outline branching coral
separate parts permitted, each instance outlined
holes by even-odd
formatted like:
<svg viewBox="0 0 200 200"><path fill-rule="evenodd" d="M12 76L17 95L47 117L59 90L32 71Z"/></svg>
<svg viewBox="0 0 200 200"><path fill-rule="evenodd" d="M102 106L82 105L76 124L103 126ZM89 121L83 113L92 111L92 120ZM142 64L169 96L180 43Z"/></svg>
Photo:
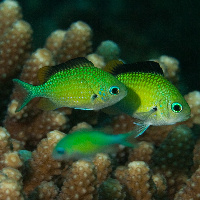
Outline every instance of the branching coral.
<svg viewBox="0 0 200 200"><path fill-rule="evenodd" d="M99 189L99 200L103 200L107 199L112 200L124 200L126 196L125 192L122 185L120 183L117 179L113 179L109 178L107 180L102 183Z"/></svg>
<svg viewBox="0 0 200 200"><path fill-rule="evenodd" d="M194 156L193 159L194 165L193 166L193 170L196 170L200 165L200 140L199 138L195 145L193 152Z"/></svg>
<svg viewBox="0 0 200 200"><path fill-rule="evenodd" d="M1 82L4 80L14 76L18 72L19 72L20 68L29 54L27 54L30 49L30 43L31 35L32 31L30 25L26 22L21 20L17 20L14 24L13 23L11 28L6 30L6 33L3 34L3 37L1 37L0 47L2 51L1 50L0 59L0 66L1 72L0 70L1 78Z"/></svg>
<svg viewBox="0 0 200 200"><path fill-rule="evenodd" d="M99 185L109 177L110 173L112 170L111 161L108 155L104 154L100 153L102 154L97 154L95 158L93 160L94 166L95 164L97 183L97 187L99 187Z"/></svg>
<svg viewBox="0 0 200 200"><path fill-rule="evenodd" d="M0 4L0 17L1 25L0 34L2 35L12 24L18 20L20 20L22 17L21 9L17 2L12 0L8 0L3 2Z"/></svg>
<svg viewBox="0 0 200 200"><path fill-rule="evenodd" d="M85 56L90 50L91 43L90 40L91 35L91 31L90 27L86 24L80 21L73 24L65 34L64 37L59 38L60 43L57 40L57 34L53 34L47 41L46 46L50 48L54 52L54 56L48 49L39 49L35 51L27 61L26 61L21 74L20 79L31 84L38 84L37 74L39 69L44 66L55 65L53 64L63 62L75 57L80 56ZM66 128L66 123L68 119L65 114L67 109L63 110L63 112L51 111L47 112L43 112L35 107L35 106L38 101L38 99L33 100L23 109L18 113L15 113L20 98L18 94L18 90L14 90L12 97L12 101L8 109L8 114L4 124L9 131L13 137L25 141L23 142L29 141L33 139L37 141L43 138L46 134L49 131L57 129L61 130ZM56 45L51 46L51 44L56 42L60 44L58 49ZM80 46L87 46L81 50L77 52L80 48ZM67 50L65 44L67 44L69 48ZM34 141L32 144L28 143L34 147ZM50 121L54 123L49 124ZM76 53L73 55L74 51ZM76 42L74 46L75 40ZM30 128L33 127L34 129Z"/></svg>
<svg viewBox="0 0 200 200"><path fill-rule="evenodd" d="M192 92L191 92L185 96L185 98L190 106L191 110L191 119L194 124L200 124L200 92L198 91L194 91Z"/></svg>
<svg viewBox="0 0 200 200"><path fill-rule="evenodd" d="M59 195L59 199L61 200L65 200L67 196L67 198L73 200L80 199L90 200L94 199L97 195L96 179L95 174L95 168L93 164L89 162L83 161L82 162L81 160L74 163L69 171L66 176L61 191Z"/></svg>
<svg viewBox="0 0 200 200"><path fill-rule="evenodd" d="M29 198L33 200L52 200L56 199L56 195L57 196L59 191L57 186L52 181L46 182L48 181L43 181L39 186L35 188L33 192L29 195Z"/></svg>
<svg viewBox="0 0 200 200"><path fill-rule="evenodd" d="M119 199L150 199L154 200L161 199L199 199L199 166L200 162L199 127L200 122L199 113L200 98L199 91L190 92L185 97L191 108L191 119L185 122L168 126L150 127L143 135L138 137L138 145L134 148L126 148L120 144L117 153L110 155L99 153L90 161L79 160L74 162L72 160L66 161L58 161L53 159L51 155L53 149L57 143L64 135L83 128L104 127L106 123L106 130L115 134L127 132L134 128L134 119L126 115L117 116L112 119L99 111L85 111L62 108L55 111L43 111L37 108L38 99L33 100L19 112L15 112L20 99L18 88L13 87L11 78L18 77L25 82L35 85L39 84L37 76L38 70L44 66L55 65L75 57L84 56L93 62L95 66L102 69L110 59L118 59L120 50L116 43L109 41L105 41L92 53L92 28L87 24L81 21L75 22L67 30L55 30L47 39L44 48L40 48L30 54L30 49L32 37L32 31L30 25L22 19L21 8L15 0L6 0L0 4L0 85L3 90L0 99L3 105L1 115L4 119L4 127L0 127L0 199L42 199L46 200L77 199L104 199L108 200ZM179 87L180 83L178 74L179 70L179 61L169 56L162 56L157 59L164 71L166 77ZM191 129L195 123L194 136ZM194 138L198 141L194 145ZM8 96L11 95L10 104Z"/></svg>
<svg viewBox="0 0 200 200"><path fill-rule="evenodd" d="M60 30L52 33L49 37L46 42L46 47L51 51L52 51L56 61L56 63L60 63L65 62L68 60L78 57L83 57L90 53L92 49L91 48L92 42L91 44L92 31L90 27L85 23L81 21L72 24L70 28L66 31L62 31Z"/></svg>
<svg viewBox="0 0 200 200"><path fill-rule="evenodd" d="M49 133L48 132L47 138L42 140L38 145L37 149L34 151L28 167L30 167L28 173L27 177L24 181L25 185L24 190L27 194L31 191L43 181L47 181L51 180L53 175L57 175L61 174L61 163L58 161L53 160L52 156L51 155L54 147L57 142L63 137L64 137L64 134L58 131L54 131Z"/></svg>
<svg viewBox="0 0 200 200"><path fill-rule="evenodd" d="M43 112L35 107L35 105L38 101L38 99L35 99L31 102L21 111L17 113L15 112L18 104L19 95L17 90L14 90L11 98L13 99L10 104L8 108L8 114L4 122L5 126L10 133L14 138L25 142L35 140L29 145L34 145L34 141L38 141L44 137L48 131L64 128L66 123L68 119L63 113L56 111ZM38 84L37 76L37 72L41 67L54 64L51 53L46 49L38 49L35 53L34 52L26 62L22 70L21 79L31 84Z"/></svg>
<svg viewBox="0 0 200 200"><path fill-rule="evenodd" d="M127 168L117 169L115 175L118 180L127 188L127 192L130 197L129 198L133 197L134 199L138 200L143 199L145 200L152 199L155 191L154 183L153 183L150 171L150 169L146 163L142 161L134 161L129 163ZM121 173L122 169L124 171Z"/></svg>
<svg viewBox="0 0 200 200"><path fill-rule="evenodd" d="M0 40L0 79L1 83L5 80L16 75L16 72L19 72L20 69L28 55L29 55L31 38L32 34L32 30L29 24L21 19L22 15L20 11L21 10L17 2L9 0L6 0L0 4L0 19L1 23Z"/></svg>
<svg viewBox="0 0 200 200"><path fill-rule="evenodd" d="M23 200L24 198L24 196L22 192L22 187L23 189L22 183L19 183L21 182L14 179L11 177L10 177L3 173L1 173L0 184L0 197L1 199L5 199L16 200L16 199Z"/></svg>
<svg viewBox="0 0 200 200"><path fill-rule="evenodd" d="M4 167L11 167L16 168L16 169L21 167L23 163L17 151L14 150L12 141L10 137L10 135L6 129L2 127L0 127L0 142L1 146L0 151L0 168L2 169Z"/></svg>
<svg viewBox="0 0 200 200"><path fill-rule="evenodd" d="M156 187L156 192L155 196L159 199L167 199L167 185L166 180L164 176L158 173L153 175L152 174L152 178L154 183Z"/></svg>
<svg viewBox="0 0 200 200"><path fill-rule="evenodd" d="M120 52L120 48L119 47L115 42L108 40L107 41L103 41L99 46L96 51L98 55L102 56L104 58L105 62L110 62L108 61L119 59Z"/></svg>
<svg viewBox="0 0 200 200"><path fill-rule="evenodd" d="M167 137L157 150L153 152L152 159L152 168L154 172L159 173L164 175L167 181L168 189L168 194L170 198L173 198L176 191L181 188L189 177L190 171L190 169L193 163L192 162L192 158L193 156L192 151L194 147L194 139L193 141L191 130L187 127L183 125L180 125L174 129L169 133Z"/></svg>
<svg viewBox="0 0 200 200"><path fill-rule="evenodd" d="M22 19L22 15L20 7L16 1L8 0L3 1L5 2L0 3L0 86L1 94L0 99L1 107L0 120L2 120L8 102L8 98L12 89L12 83L11 79L17 75L20 71L25 61L29 55L30 51L32 35L32 30L30 25Z"/></svg>
<svg viewBox="0 0 200 200"><path fill-rule="evenodd" d="M175 58L164 55L160 56L156 61L160 64L163 71L165 75L165 77L169 79L175 84L178 82L179 78L178 74L179 70L179 61Z"/></svg>
<svg viewBox="0 0 200 200"><path fill-rule="evenodd" d="M144 142L144 141L139 143L137 148L133 149L130 150L128 160L129 162L134 161L143 161L147 163L149 163L151 159L152 154L154 150L154 145L153 147L152 143Z"/></svg>
<svg viewBox="0 0 200 200"><path fill-rule="evenodd" d="M186 182L186 186L185 186L182 188L180 190L176 195L175 198L175 200L190 199L198 200L200 197L200 186L199 188L200 182L200 167L199 167L189 180Z"/></svg>

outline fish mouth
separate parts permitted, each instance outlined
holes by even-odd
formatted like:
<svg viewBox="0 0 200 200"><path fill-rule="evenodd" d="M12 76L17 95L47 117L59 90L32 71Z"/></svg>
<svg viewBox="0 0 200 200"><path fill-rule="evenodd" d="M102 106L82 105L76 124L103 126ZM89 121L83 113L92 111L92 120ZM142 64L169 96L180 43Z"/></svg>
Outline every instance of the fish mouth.
<svg viewBox="0 0 200 200"><path fill-rule="evenodd" d="M171 123L166 124L168 125L172 125L176 123L181 122L188 120L191 116L191 114L190 114L180 117L176 120L172 120Z"/></svg>
<svg viewBox="0 0 200 200"><path fill-rule="evenodd" d="M185 116L181 118L179 122L185 121L189 119L191 116L191 114L187 114L189 115L185 115Z"/></svg>
<svg viewBox="0 0 200 200"><path fill-rule="evenodd" d="M188 114L188 116L187 114L185 118L188 119L191 117L191 114Z"/></svg>

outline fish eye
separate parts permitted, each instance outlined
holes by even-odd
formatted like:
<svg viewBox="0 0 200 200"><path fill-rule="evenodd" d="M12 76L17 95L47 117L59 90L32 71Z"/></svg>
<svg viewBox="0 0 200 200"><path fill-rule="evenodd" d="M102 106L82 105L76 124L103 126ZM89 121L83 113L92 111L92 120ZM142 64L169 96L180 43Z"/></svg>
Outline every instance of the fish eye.
<svg viewBox="0 0 200 200"><path fill-rule="evenodd" d="M56 150L58 154L64 154L65 152L64 148L60 147L59 146Z"/></svg>
<svg viewBox="0 0 200 200"><path fill-rule="evenodd" d="M115 86L112 86L109 90L110 94L115 95L119 94L119 87Z"/></svg>
<svg viewBox="0 0 200 200"><path fill-rule="evenodd" d="M183 108L181 104L180 103L176 103L176 102L172 104L171 107L172 111L176 113L177 113L181 112Z"/></svg>

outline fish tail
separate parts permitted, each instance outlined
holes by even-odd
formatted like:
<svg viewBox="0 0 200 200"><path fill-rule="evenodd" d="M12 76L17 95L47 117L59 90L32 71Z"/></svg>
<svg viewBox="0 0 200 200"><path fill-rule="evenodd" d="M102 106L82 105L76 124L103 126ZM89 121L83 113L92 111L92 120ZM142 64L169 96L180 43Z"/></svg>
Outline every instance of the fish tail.
<svg viewBox="0 0 200 200"><path fill-rule="evenodd" d="M135 139L137 136L138 135L134 132L129 132L127 133L117 135L119 136L120 143L119 141L119 143L125 146L134 148L138 146L137 143L136 139Z"/></svg>
<svg viewBox="0 0 200 200"><path fill-rule="evenodd" d="M35 97L35 95L33 93L33 88L36 87L32 85L24 82L18 79L13 79L14 84L15 84L19 95L18 96L18 106L16 110L16 112L18 112L24 108L29 101Z"/></svg>
<svg viewBox="0 0 200 200"><path fill-rule="evenodd" d="M134 147L134 148L138 146L137 143L136 139L134 138L136 138L140 135L143 134L150 125L146 124L140 124L136 125L136 128L135 128L131 131L127 133L123 134L119 134L118 136L120 141L119 143L125 146L130 147Z"/></svg>

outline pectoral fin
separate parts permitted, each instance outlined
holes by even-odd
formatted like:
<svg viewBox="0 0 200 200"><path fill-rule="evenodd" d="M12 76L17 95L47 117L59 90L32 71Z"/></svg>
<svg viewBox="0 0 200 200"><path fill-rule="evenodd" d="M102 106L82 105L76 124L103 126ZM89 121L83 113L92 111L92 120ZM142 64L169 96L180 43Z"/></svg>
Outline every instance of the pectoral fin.
<svg viewBox="0 0 200 200"><path fill-rule="evenodd" d="M134 122L135 126L133 130L131 131L134 132L135 136L136 137L137 137L143 134L150 125L150 124L144 122L147 122L150 115L151 115L156 112L156 110L158 109L155 108L151 109L151 110L147 112L137 113L133 116L135 117L135 116L137 117L137 121Z"/></svg>
<svg viewBox="0 0 200 200"><path fill-rule="evenodd" d="M135 138L143 134L150 125L149 124L139 123L135 122L135 126L133 130L131 131L134 132L135 136Z"/></svg>

